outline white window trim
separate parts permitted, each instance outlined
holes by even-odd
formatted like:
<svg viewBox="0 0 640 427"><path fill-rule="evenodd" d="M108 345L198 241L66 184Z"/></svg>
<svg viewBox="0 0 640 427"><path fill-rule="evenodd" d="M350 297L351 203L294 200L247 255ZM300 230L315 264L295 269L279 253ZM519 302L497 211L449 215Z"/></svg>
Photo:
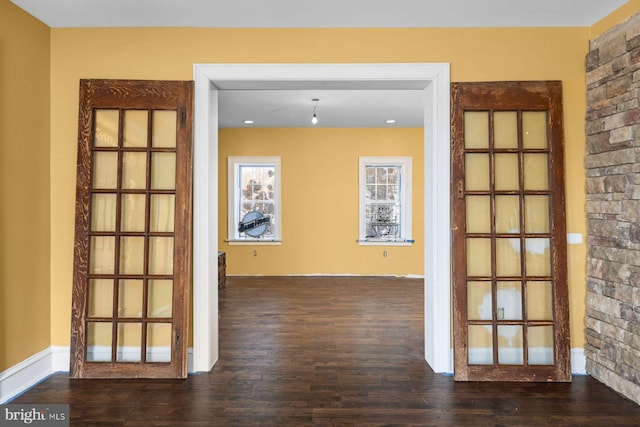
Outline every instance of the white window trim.
<svg viewBox="0 0 640 427"><path fill-rule="evenodd" d="M358 243L363 246L409 246L413 244L412 229L412 157L359 157L359 224ZM366 238L366 223L365 214L366 192L366 165L389 165L400 166L402 175L401 188L401 197L403 209L401 211L401 220L403 240L386 240Z"/></svg>
<svg viewBox="0 0 640 427"><path fill-rule="evenodd" d="M281 158L278 156L229 156L227 169L228 173L228 226L227 241L229 245L278 245L282 243L281 220ZM238 167L241 164L265 164L274 165L275 172L274 183L275 188L274 207L275 224L274 225L274 238L244 238L240 239L236 237L237 218L235 210L239 202L239 195L236 189L236 183Z"/></svg>

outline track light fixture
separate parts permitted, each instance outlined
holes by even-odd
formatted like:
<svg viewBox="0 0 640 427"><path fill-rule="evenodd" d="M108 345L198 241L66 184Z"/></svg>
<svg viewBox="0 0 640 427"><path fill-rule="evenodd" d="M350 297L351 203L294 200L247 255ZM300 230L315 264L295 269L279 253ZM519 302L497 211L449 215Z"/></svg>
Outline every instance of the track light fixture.
<svg viewBox="0 0 640 427"><path fill-rule="evenodd" d="M318 119L316 113L318 105L319 99L314 98L313 100L312 98L312 102L314 102L313 115L311 121L312 124L315 125L318 123Z"/></svg>

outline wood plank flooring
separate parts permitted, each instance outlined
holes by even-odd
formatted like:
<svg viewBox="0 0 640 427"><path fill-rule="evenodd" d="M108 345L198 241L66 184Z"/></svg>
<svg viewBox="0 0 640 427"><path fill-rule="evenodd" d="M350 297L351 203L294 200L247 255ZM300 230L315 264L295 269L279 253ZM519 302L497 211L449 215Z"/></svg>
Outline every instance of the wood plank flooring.
<svg viewBox="0 0 640 427"><path fill-rule="evenodd" d="M456 383L451 377L435 374L423 360L423 293L421 280L393 278L330 277L280 278L229 278L226 288L220 291L220 358L213 371L190 376L185 380L70 380L66 374L55 374L11 403L70 403L72 426L363 426L391 425L457 426L461 425L496 426L534 425L603 426L640 425L640 407L587 376L574 377L573 382L560 384L528 383Z"/></svg>

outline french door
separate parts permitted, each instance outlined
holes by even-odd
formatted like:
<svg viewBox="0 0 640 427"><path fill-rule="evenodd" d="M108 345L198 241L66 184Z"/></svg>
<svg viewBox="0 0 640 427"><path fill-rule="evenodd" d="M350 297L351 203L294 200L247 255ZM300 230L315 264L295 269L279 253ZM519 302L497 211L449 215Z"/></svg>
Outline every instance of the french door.
<svg viewBox="0 0 640 427"><path fill-rule="evenodd" d="M96 80L81 80L80 99L73 293L72 297L71 376L75 378L124 378L129 377L184 378L187 374L188 315L189 303L192 201L192 138L193 82Z"/></svg>
<svg viewBox="0 0 640 427"><path fill-rule="evenodd" d="M565 216L561 82L494 82L490 83L453 83L452 88L452 169L455 380L570 381L570 363Z"/></svg>

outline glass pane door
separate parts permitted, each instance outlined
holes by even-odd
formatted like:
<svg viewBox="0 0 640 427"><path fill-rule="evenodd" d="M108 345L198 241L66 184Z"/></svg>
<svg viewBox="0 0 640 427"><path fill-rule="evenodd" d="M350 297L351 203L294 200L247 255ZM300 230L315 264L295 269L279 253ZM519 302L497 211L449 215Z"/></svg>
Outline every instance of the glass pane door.
<svg viewBox="0 0 640 427"><path fill-rule="evenodd" d="M105 85L120 85L142 91L125 99L93 99L97 105L87 108L86 122L80 124L90 128L86 138L80 140L80 166L79 183L86 179L89 184L86 189L79 187L78 199L87 201L86 205L79 205L76 262L74 290L74 330L80 329L81 333L74 347L74 376L137 376L157 377L186 376L186 293L189 285L190 193L190 137L185 112L190 106L190 85L174 85L173 91L188 91L181 99L185 105L169 101L146 99L151 95L136 85L155 84L150 82L99 81ZM83 95L91 97L90 88L95 81L86 81ZM88 242L86 251L82 250L84 242ZM86 220L89 229L82 229ZM81 259L86 256L86 268Z"/></svg>
<svg viewBox="0 0 640 427"><path fill-rule="evenodd" d="M517 101L520 105L504 106L492 91L494 97L463 98L470 88L455 100L474 105L466 111L456 104L454 143L453 157L457 188L454 201L454 243L456 379L527 380L566 380L570 378L568 368L568 337L566 295L566 268L561 262L566 258L562 173L550 172L561 163L561 139L554 140L552 112L548 105L528 101L524 96ZM563 371L558 375L560 364Z"/></svg>

